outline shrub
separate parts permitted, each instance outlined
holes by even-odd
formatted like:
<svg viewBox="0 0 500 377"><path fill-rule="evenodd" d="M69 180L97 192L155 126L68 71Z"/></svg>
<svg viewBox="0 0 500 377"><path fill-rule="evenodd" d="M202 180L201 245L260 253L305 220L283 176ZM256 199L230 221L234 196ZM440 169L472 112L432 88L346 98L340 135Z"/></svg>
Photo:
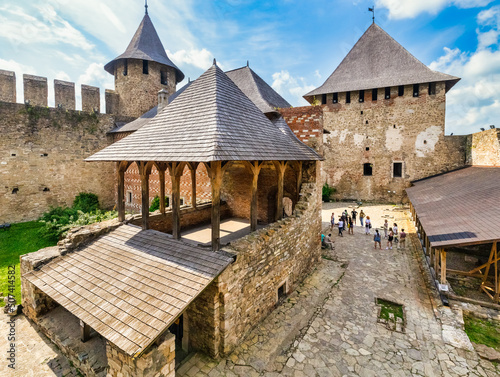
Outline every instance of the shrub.
<svg viewBox="0 0 500 377"><path fill-rule="evenodd" d="M322 192L322 200L325 202L329 201L332 194L334 194L336 191L337 190L333 187L328 185L328 183L326 183L323 185Z"/></svg>
<svg viewBox="0 0 500 377"><path fill-rule="evenodd" d="M153 212L159 209L160 207L160 199L158 195L156 196L155 196L151 203L151 205L149 209L150 212ZM165 204L168 208L169 199L166 195L165 200Z"/></svg>
<svg viewBox="0 0 500 377"><path fill-rule="evenodd" d="M85 213L89 213L99 209L99 202L97 194L81 192L75 198L73 204L73 209L81 211Z"/></svg>

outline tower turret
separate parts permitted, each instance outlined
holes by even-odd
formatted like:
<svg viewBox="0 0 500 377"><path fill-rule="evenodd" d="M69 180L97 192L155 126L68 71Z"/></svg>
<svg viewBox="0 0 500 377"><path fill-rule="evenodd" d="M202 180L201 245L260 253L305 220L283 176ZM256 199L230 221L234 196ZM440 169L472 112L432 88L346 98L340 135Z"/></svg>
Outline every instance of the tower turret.
<svg viewBox="0 0 500 377"><path fill-rule="evenodd" d="M158 91L165 89L170 95L176 92L176 84L184 79L184 74L168 57L150 18L147 11L125 52L105 65L104 69L115 76L115 90L118 97L118 108L116 112L122 115L138 117L157 105Z"/></svg>

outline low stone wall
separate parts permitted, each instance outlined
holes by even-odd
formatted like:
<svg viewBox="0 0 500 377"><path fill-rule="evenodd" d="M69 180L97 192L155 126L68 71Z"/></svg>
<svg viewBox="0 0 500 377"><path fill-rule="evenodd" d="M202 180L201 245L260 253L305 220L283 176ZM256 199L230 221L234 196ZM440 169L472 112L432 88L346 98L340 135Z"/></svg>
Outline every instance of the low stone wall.
<svg viewBox="0 0 500 377"><path fill-rule="evenodd" d="M181 224L181 233L183 228L187 228L205 223L210 222L211 218L211 202L200 205L198 205L196 209L189 207L181 208L181 214L180 218ZM166 211L164 216L159 212L150 214L149 223L150 228L161 232L170 233L172 232L172 214L171 209ZM221 203L221 220L230 216L230 211L228 205L225 203ZM135 215L133 219L129 222L134 225L141 226L142 224L142 217L139 215Z"/></svg>
<svg viewBox="0 0 500 377"><path fill-rule="evenodd" d="M500 129L491 129L473 134L467 136L467 164L475 166L500 166Z"/></svg>
<svg viewBox="0 0 500 377"><path fill-rule="evenodd" d="M175 377L175 336L167 331L159 346L154 345L146 353L135 359L124 353L109 342L106 343L106 352L109 366L108 370L107 377L123 377L127 376L142 377Z"/></svg>
<svg viewBox="0 0 500 377"><path fill-rule="evenodd" d="M291 292L305 277L320 260L321 252L320 238L321 230L321 202L320 193L315 183L303 183L300 199L292 216L272 224L231 243L224 251L236 255L235 262L227 267L222 273L190 306L187 311L189 319L190 335L190 346L215 357L228 355L254 327L272 311L278 302L278 289L283 286L283 294Z"/></svg>

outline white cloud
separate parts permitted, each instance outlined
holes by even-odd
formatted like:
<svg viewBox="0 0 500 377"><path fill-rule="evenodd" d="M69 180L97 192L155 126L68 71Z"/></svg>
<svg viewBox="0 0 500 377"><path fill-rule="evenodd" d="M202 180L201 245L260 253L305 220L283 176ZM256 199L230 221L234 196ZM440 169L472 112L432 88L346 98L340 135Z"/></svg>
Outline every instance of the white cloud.
<svg viewBox="0 0 500 377"><path fill-rule="evenodd" d="M487 128L491 123L499 127L500 113L500 52L498 48L498 32L500 28L500 7L492 7L491 9L481 12L478 16L478 22L485 30L477 29L478 39L478 46L476 51L468 54L457 49L444 48L445 54L430 65L431 69L445 72L463 78L447 95L446 133L465 134L479 131L481 127ZM491 35L497 35L495 40Z"/></svg>
<svg viewBox="0 0 500 377"><path fill-rule="evenodd" d="M41 5L37 7L39 19L27 13L21 8L14 6L5 6L0 9L0 23L2 26L0 29L0 38L10 41L13 45L28 44L34 45L41 44L46 44L53 45L61 43L77 47L84 50L89 51L95 47L80 32L70 25L67 21L60 17L50 5Z"/></svg>
<svg viewBox="0 0 500 377"><path fill-rule="evenodd" d="M190 65L201 69L206 70L212 66L214 57L212 53L205 48L201 49L193 49L187 50L181 50L174 52L166 50L167 54L176 65L180 67L187 65ZM217 60L217 65L224 70L223 65Z"/></svg>
<svg viewBox="0 0 500 377"><path fill-rule="evenodd" d="M272 76L273 80L272 87L274 89L281 95L286 99L290 97L290 94L293 98L293 101L288 100L288 102L298 103L300 105L307 105L308 103L301 97L305 94L309 92L315 88L315 86L307 84L305 79L302 77L295 77L291 75L287 70L282 70L279 72L275 72Z"/></svg>
<svg viewBox="0 0 500 377"><path fill-rule="evenodd" d="M435 14L447 6L455 6L459 8L467 8L482 7L487 5L494 0L376 0L376 7L381 7L389 10L389 17L394 19L413 18L422 13L426 13Z"/></svg>

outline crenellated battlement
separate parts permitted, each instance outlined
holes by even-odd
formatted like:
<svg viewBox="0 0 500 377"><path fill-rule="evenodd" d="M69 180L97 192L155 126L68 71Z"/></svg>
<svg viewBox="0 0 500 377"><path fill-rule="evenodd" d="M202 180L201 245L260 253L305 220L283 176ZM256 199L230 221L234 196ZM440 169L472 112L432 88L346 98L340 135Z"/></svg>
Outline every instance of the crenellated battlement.
<svg viewBox="0 0 500 377"><path fill-rule="evenodd" d="M48 103L48 81L46 77L27 74L23 74L23 83L24 101L29 103L34 106L40 106L47 107ZM76 110L76 100L75 83L56 79L54 81L54 89L55 107L70 110ZM16 103L17 98L16 91L16 74L12 71L0 70L0 102ZM100 112L101 107L100 90L98 87L81 84L81 110L87 112ZM105 103L103 104L106 109L106 114L113 114L117 112L118 96L114 90L105 89Z"/></svg>

